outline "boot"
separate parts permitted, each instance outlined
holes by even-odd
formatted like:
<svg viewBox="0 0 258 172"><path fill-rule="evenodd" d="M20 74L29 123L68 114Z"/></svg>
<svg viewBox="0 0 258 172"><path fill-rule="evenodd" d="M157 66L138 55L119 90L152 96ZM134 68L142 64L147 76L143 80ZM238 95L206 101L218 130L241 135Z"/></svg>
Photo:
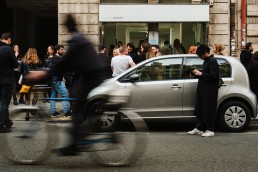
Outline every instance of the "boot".
<svg viewBox="0 0 258 172"><path fill-rule="evenodd" d="M20 98L19 100L19 104L25 104L25 102L23 98Z"/></svg>
<svg viewBox="0 0 258 172"><path fill-rule="evenodd" d="M14 106L15 105L18 105L17 99L16 97L13 101Z"/></svg>

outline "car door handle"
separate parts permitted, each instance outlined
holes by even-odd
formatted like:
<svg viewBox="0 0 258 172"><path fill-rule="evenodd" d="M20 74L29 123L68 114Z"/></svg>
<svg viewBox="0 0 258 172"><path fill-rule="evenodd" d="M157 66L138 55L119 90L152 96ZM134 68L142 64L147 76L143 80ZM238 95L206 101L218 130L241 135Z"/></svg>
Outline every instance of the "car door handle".
<svg viewBox="0 0 258 172"><path fill-rule="evenodd" d="M170 87L172 88L180 88L182 87L176 84L175 84Z"/></svg>

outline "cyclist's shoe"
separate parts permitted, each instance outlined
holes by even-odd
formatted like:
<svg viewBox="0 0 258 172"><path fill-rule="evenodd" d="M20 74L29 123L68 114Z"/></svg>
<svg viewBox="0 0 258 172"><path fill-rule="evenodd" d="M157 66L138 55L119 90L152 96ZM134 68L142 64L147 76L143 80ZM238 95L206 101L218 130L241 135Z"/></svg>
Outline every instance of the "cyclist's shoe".
<svg viewBox="0 0 258 172"><path fill-rule="evenodd" d="M51 117L56 117L60 115L60 113L59 112L55 112L53 113L52 113Z"/></svg>
<svg viewBox="0 0 258 172"><path fill-rule="evenodd" d="M54 148L53 153L55 153L60 156L74 156L79 155L79 150L77 146L75 145L69 145L69 146L61 148L55 149Z"/></svg>

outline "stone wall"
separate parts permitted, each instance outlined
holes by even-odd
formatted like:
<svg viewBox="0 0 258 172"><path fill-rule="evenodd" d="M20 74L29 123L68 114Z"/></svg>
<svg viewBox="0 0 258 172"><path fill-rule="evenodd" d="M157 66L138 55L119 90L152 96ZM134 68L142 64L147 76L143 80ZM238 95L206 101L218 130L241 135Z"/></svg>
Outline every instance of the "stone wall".
<svg viewBox="0 0 258 172"><path fill-rule="evenodd" d="M210 7L210 15L209 28L209 32L208 41L210 46L212 46L214 44L221 44L225 46L225 53L228 55L230 55L230 48L229 50L230 42L230 1L228 0L214 0L213 6Z"/></svg>
<svg viewBox="0 0 258 172"><path fill-rule="evenodd" d="M67 41L69 37L68 33L64 25L65 19L66 14L70 13L74 15L77 21L79 31L80 31L91 40L96 47L99 43L99 30L100 32L99 25L99 0L58 0L58 26L59 24L58 31L58 40L59 44L67 45Z"/></svg>

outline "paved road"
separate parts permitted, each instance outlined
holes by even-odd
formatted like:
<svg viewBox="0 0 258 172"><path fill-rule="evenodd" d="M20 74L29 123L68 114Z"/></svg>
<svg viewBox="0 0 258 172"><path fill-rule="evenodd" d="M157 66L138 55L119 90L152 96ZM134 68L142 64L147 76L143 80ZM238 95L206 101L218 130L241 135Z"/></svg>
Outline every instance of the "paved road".
<svg viewBox="0 0 258 172"><path fill-rule="evenodd" d="M92 171L96 172L107 171L117 172L136 171L183 171L181 172L190 171L202 172L215 171L240 171L257 171L258 165L257 161L258 157L257 151L258 147L258 124L252 124L245 133L229 133L215 132L216 136L212 138L203 138L199 136L190 136L185 133L192 128L192 124L171 125L171 124L160 123L158 124L151 124L151 129L147 151L139 161L134 166L117 168L109 167L99 167L90 160L90 156L87 154L83 154L83 156L69 157L58 157L54 155L44 164L40 165L31 166L11 165L0 157L0 171L27 172L47 171L48 172L71 171L75 172L80 171ZM60 140L57 146L58 147L67 143L68 136L62 132L65 127L69 126L69 123L61 123L61 133L59 136Z"/></svg>

